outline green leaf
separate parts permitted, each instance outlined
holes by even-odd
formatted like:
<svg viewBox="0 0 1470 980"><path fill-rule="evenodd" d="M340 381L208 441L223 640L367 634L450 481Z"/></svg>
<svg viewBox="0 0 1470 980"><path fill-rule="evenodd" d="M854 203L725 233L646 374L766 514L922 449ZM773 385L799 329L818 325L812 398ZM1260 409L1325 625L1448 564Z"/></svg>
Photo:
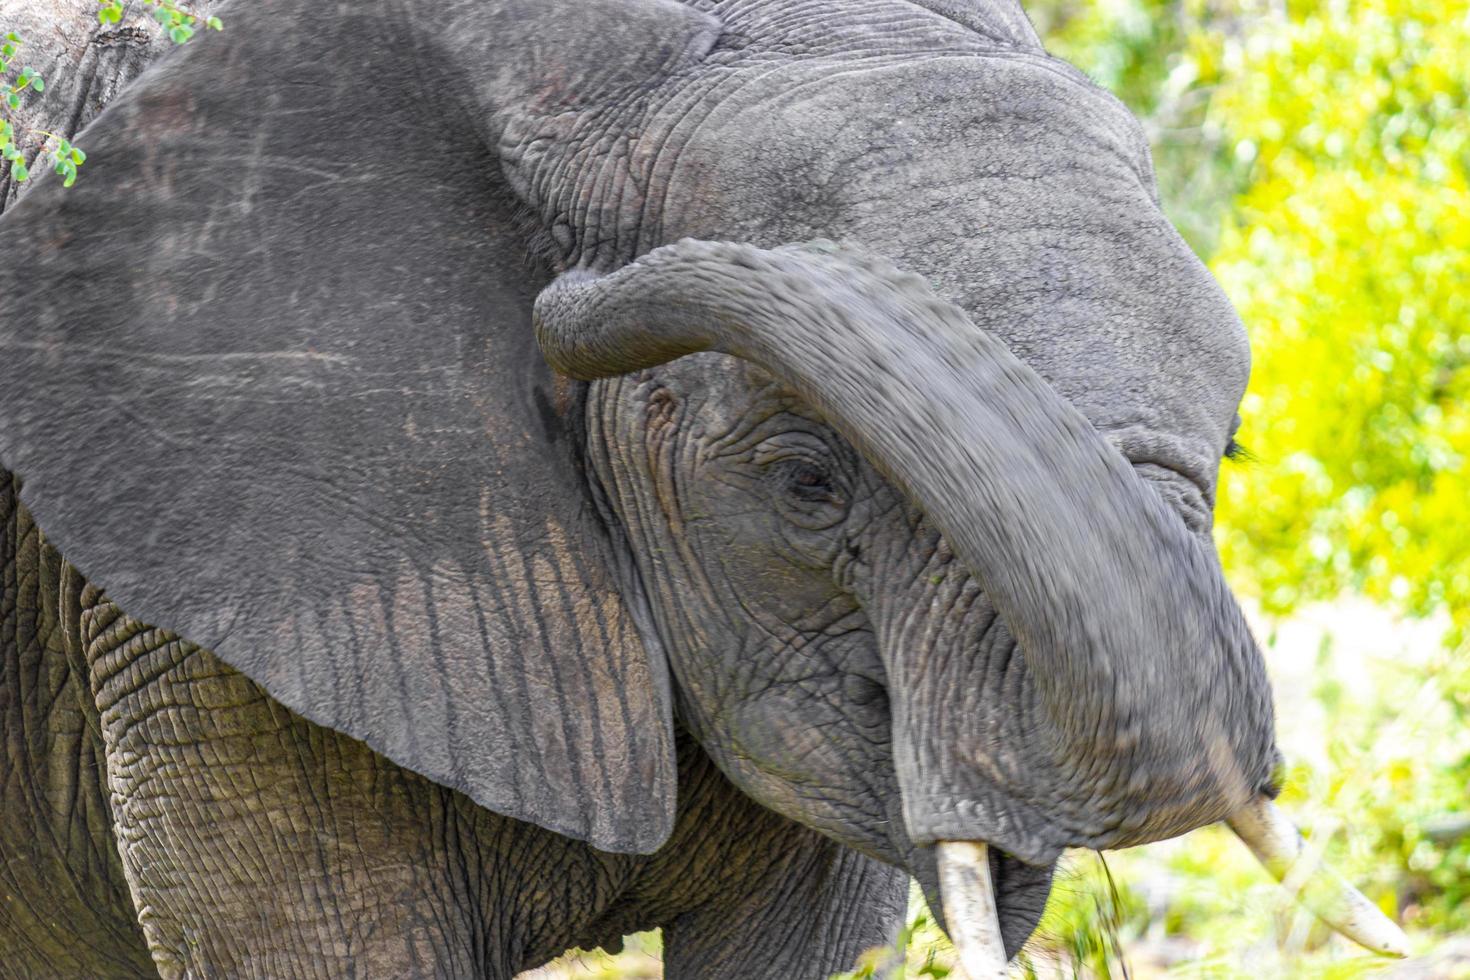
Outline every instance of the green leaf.
<svg viewBox="0 0 1470 980"><path fill-rule="evenodd" d="M172 20L172 16L169 11L159 6L153 12L154 17L160 24L167 24Z"/></svg>
<svg viewBox="0 0 1470 980"><path fill-rule="evenodd" d="M22 39L14 31L5 33L5 40L18 43L22 43Z"/></svg>
<svg viewBox="0 0 1470 980"><path fill-rule="evenodd" d="M208 28L217 31L223 31L223 23L218 17L212 16L205 21Z"/></svg>
<svg viewBox="0 0 1470 980"><path fill-rule="evenodd" d="M33 75L32 82L32 87L38 92L43 92L45 87L44 79L38 75Z"/></svg>
<svg viewBox="0 0 1470 980"><path fill-rule="evenodd" d="M106 21L114 24L121 21L123 14L123 8L119 5L113 5L103 10L101 15Z"/></svg>
<svg viewBox="0 0 1470 980"><path fill-rule="evenodd" d="M12 178L18 182L23 182L27 180L29 176L29 171L24 162L20 161L15 161L12 166Z"/></svg>
<svg viewBox="0 0 1470 980"><path fill-rule="evenodd" d="M183 25L176 25L170 31L170 38L176 44L182 44L188 41L193 33L192 29Z"/></svg>
<svg viewBox="0 0 1470 980"><path fill-rule="evenodd" d="M6 100L8 107L12 109L18 109L20 105L21 101L19 94L13 91L6 94Z"/></svg>
<svg viewBox="0 0 1470 980"><path fill-rule="evenodd" d="M18 47L13 43L8 43L8 42L0 46L0 56L8 58L14 55Z"/></svg>
<svg viewBox="0 0 1470 980"><path fill-rule="evenodd" d="M71 151L71 159L78 165L84 164L86 161L86 154L79 148L73 147Z"/></svg>
<svg viewBox="0 0 1470 980"><path fill-rule="evenodd" d="M73 172L67 174L63 182L63 187L70 188L76 182L77 176L74 170Z"/></svg>

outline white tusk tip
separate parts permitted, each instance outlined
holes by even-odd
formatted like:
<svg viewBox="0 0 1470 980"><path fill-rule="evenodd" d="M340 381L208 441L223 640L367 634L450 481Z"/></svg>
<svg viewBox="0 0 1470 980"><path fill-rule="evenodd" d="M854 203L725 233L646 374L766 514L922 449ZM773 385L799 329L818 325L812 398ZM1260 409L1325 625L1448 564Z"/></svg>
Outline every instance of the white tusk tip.
<svg viewBox="0 0 1470 980"><path fill-rule="evenodd" d="M1403 931L1374 904L1330 870L1311 867L1296 867L1306 847L1294 824L1269 800L1261 796L1231 817L1226 822L1275 878L1288 886L1305 905L1325 923L1368 950L1388 956L1405 957L1410 953L1408 938Z"/></svg>

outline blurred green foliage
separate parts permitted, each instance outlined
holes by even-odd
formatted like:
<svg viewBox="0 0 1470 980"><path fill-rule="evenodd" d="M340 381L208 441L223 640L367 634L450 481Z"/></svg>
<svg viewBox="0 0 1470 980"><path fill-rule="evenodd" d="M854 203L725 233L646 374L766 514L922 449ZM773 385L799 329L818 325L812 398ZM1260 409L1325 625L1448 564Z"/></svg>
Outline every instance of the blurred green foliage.
<svg viewBox="0 0 1470 980"><path fill-rule="evenodd" d="M1216 70L1221 81L1211 107L1235 137L1234 156L1251 162L1249 184L1237 200L1212 266L1251 329L1256 368L1244 406L1245 437L1267 465L1230 472L1219 515L1225 560L1273 610L1354 588L1420 613L1448 607L1463 628L1470 613L1470 526L1464 520L1470 495L1470 77L1470 16L1464 3L1396 3L1377 0L1307 12L1225 48Z"/></svg>

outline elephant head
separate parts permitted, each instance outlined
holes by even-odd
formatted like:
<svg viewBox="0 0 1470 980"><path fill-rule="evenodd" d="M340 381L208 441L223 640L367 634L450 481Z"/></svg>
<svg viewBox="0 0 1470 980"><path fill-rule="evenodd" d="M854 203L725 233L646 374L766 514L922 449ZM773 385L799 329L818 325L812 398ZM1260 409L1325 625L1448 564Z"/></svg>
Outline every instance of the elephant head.
<svg viewBox="0 0 1470 980"><path fill-rule="evenodd" d="M1061 849L1135 845L1229 818L1279 873L1297 843L1267 802L1277 791L1271 699L1259 652L1224 580L1209 536L1217 473L1249 371L1245 335L1227 300L1160 211L1142 130L1118 102L1044 51L1020 10L1005 0L584 0L456 0L412 13L383 2L330 11L300 0L227 7L228 33L166 58L88 130L89 174L74 190L40 187L0 225L6 253L32 256L0 289L0 447L36 517L71 560L127 610L211 648L291 708L501 812L618 851L654 851L668 835L674 806L673 725L684 724L734 782L767 806L914 873L943 909L973 973L996 970L1033 927ZM1325 914L1375 948L1393 948L1393 927L1361 900L1332 893Z"/></svg>

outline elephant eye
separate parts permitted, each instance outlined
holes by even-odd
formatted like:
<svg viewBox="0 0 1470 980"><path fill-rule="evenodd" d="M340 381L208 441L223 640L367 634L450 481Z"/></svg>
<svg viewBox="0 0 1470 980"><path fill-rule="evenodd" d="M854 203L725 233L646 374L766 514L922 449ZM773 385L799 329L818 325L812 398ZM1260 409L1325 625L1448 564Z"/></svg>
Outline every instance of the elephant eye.
<svg viewBox="0 0 1470 980"><path fill-rule="evenodd" d="M803 521L820 518L824 524L839 518L831 509L845 507L847 494L840 457L826 440L803 431L783 431L764 440L754 448L753 461L762 471L767 490L793 510L791 517Z"/></svg>
<svg viewBox="0 0 1470 980"><path fill-rule="evenodd" d="M831 474L822 467L806 461L790 461L782 466L785 488L790 495L802 501L818 503L842 503L841 497L834 488Z"/></svg>

